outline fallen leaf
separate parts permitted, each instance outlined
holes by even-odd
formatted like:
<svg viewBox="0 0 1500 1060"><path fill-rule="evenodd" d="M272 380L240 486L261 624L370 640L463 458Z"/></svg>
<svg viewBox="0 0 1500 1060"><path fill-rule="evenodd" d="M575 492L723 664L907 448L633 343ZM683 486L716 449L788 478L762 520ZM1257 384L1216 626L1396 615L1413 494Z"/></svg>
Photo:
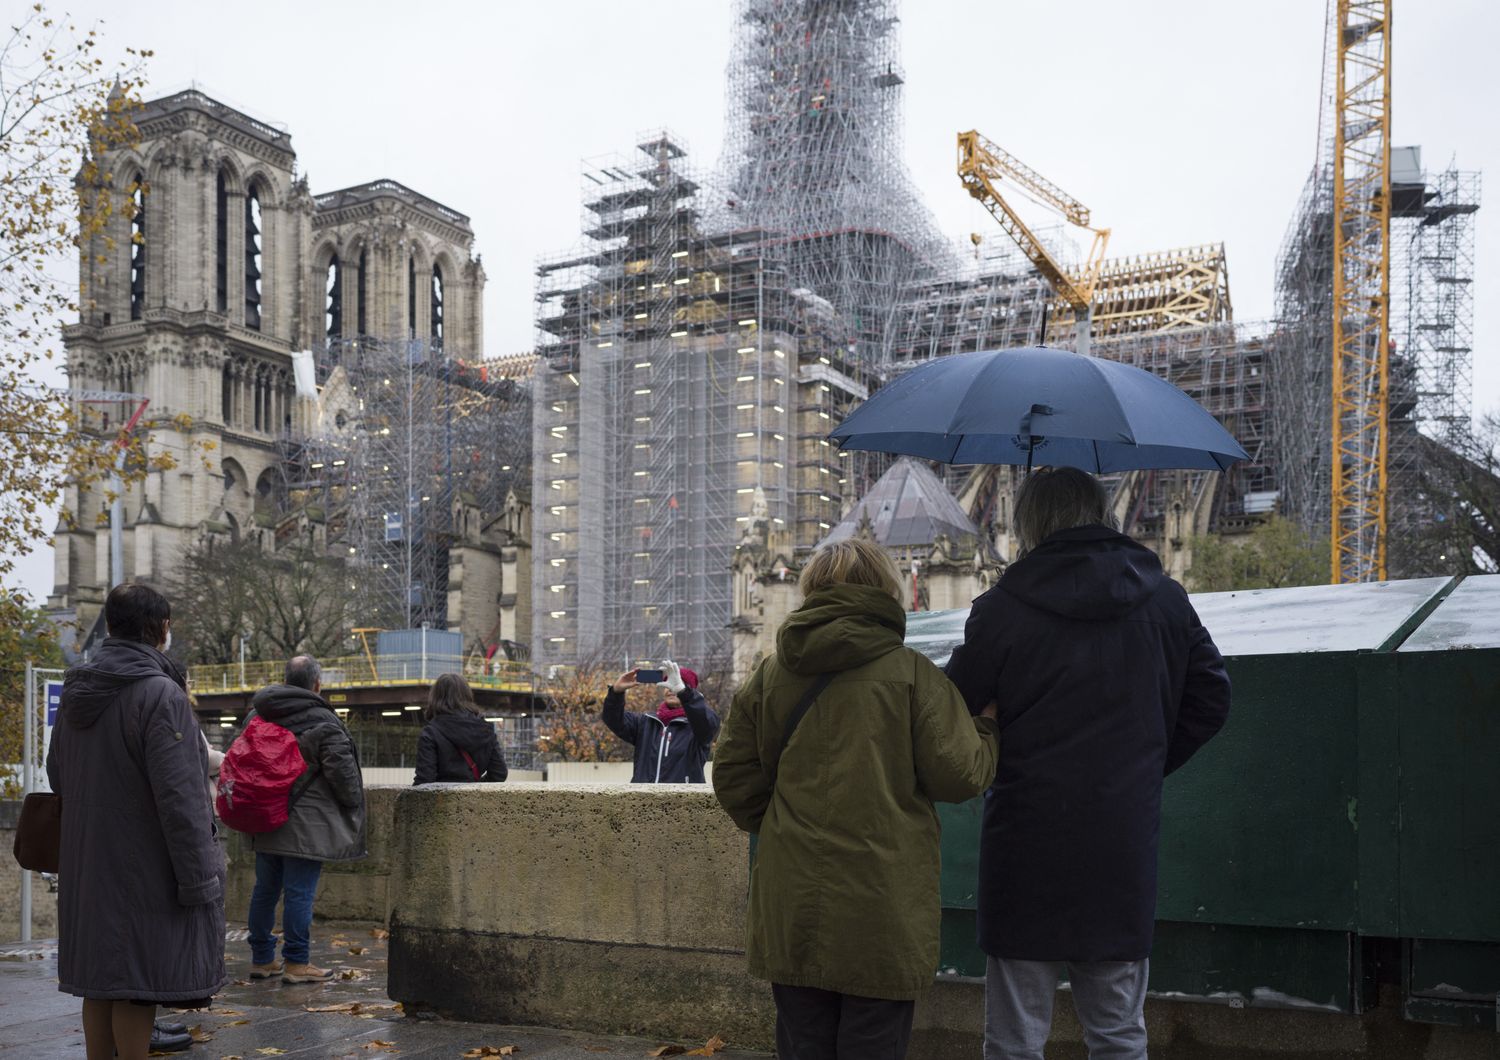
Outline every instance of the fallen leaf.
<svg viewBox="0 0 1500 1060"><path fill-rule="evenodd" d="M365 952L365 948L361 945L350 945L348 948L348 952L352 955L360 955Z"/></svg>
<svg viewBox="0 0 1500 1060"><path fill-rule="evenodd" d="M705 1044L702 1048L689 1051L684 1055L691 1056L712 1056L725 1047L726 1043L724 1039L717 1035L713 1035Z"/></svg>
<svg viewBox="0 0 1500 1060"><path fill-rule="evenodd" d="M673 1044L668 1044L659 1046L645 1055L649 1057L660 1057L678 1055L684 1054L686 1050L684 1046Z"/></svg>
<svg viewBox="0 0 1500 1060"><path fill-rule="evenodd" d="M276 1047L261 1047L256 1050L257 1053L263 1055L284 1055L286 1050Z"/></svg>
<svg viewBox="0 0 1500 1060"><path fill-rule="evenodd" d="M305 1006L305 1011L314 1013L335 1012L357 1012L360 1007L360 1003L356 1002L346 1002L336 1004L316 1006Z"/></svg>
<svg viewBox="0 0 1500 1060"><path fill-rule="evenodd" d="M247 986L251 985L249 980L242 980L238 979L233 981L233 985L238 986Z"/></svg>
<svg viewBox="0 0 1500 1060"><path fill-rule="evenodd" d="M225 1026L240 1026L247 1025L251 1022L247 1019L233 1020Z"/></svg>
<svg viewBox="0 0 1500 1060"><path fill-rule="evenodd" d="M509 1056L518 1052L518 1047L511 1045L505 1046L482 1046L471 1049L463 1053L462 1057L466 1060L477 1060L477 1058Z"/></svg>
<svg viewBox="0 0 1500 1060"><path fill-rule="evenodd" d="M228 1009L215 1009L214 1011L216 1015L225 1016L244 1016L244 1012L238 1010Z"/></svg>
<svg viewBox="0 0 1500 1060"><path fill-rule="evenodd" d="M336 936L328 942L331 947L347 947L351 942L341 936Z"/></svg>
<svg viewBox="0 0 1500 1060"><path fill-rule="evenodd" d="M391 936L389 931L381 928L372 928L369 933L369 937L376 939L387 939Z"/></svg>
<svg viewBox="0 0 1500 1060"><path fill-rule="evenodd" d="M220 1060L244 1060L243 1056L236 1054L221 1056Z"/></svg>
<svg viewBox="0 0 1500 1060"><path fill-rule="evenodd" d="M188 1032L194 1043L200 1043L213 1040L213 1035L205 1030L201 1025L196 1025L189 1028Z"/></svg>
<svg viewBox="0 0 1500 1060"><path fill-rule="evenodd" d="M371 1051L387 1051L394 1052L399 1051L395 1042L377 1039L373 1039L365 1044L360 1048Z"/></svg>
<svg viewBox="0 0 1500 1060"><path fill-rule="evenodd" d="M339 971L334 978L344 981L355 981L369 978L368 974L357 969L349 968Z"/></svg>

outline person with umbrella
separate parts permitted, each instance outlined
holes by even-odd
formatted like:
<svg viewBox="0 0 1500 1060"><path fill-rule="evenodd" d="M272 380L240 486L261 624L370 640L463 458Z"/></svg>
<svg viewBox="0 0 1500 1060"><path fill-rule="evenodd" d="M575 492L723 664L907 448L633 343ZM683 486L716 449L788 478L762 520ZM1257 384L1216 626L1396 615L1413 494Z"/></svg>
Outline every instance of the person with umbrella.
<svg viewBox="0 0 1500 1060"><path fill-rule="evenodd" d="M1247 455L1211 416L1174 386L1132 367L1060 351L1033 349L955 356L921 366L877 394L833 433L844 445L962 462L1028 465L1013 508L1020 553L993 588L976 599L946 671L973 712L994 703L1001 738L996 781L985 794L977 900L979 947L987 954L985 1060L1042 1060L1059 978L1066 971L1090 1056L1145 1060L1147 1043L1143 1012L1155 915L1158 834L1163 781L1220 730L1230 709L1230 683L1219 652L1180 585L1164 574L1156 554L1113 528L1104 487L1089 473L1140 468L1224 468ZM1033 460L1052 465L1030 473Z"/></svg>
<svg viewBox="0 0 1500 1060"><path fill-rule="evenodd" d="M1155 554L1109 526L1104 491L1096 479L1074 468L1049 468L1029 474L1017 494L1014 519L1023 554L972 607L963 640L946 669L972 710L997 702L1001 752L995 784L986 795L981 839L978 904L979 947L987 954L985 1060L1041 1060L1059 977L1066 970L1091 1056L1145 1058L1147 1042L1143 1011L1156 901L1157 846L1163 778L1182 765L1224 725L1230 705L1230 685L1220 655L1180 585L1165 575Z"/></svg>

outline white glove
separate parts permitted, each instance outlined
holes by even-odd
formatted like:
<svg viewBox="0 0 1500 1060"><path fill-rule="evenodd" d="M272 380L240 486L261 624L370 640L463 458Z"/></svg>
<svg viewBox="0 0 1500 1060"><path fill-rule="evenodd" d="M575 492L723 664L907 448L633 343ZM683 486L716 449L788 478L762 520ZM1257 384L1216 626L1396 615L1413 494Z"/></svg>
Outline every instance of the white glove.
<svg viewBox="0 0 1500 1060"><path fill-rule="evenodd" d="M664 683L674 695L683 692L686 687L681 675L679 665L670 660L665 660L662 665Z"/></svg>

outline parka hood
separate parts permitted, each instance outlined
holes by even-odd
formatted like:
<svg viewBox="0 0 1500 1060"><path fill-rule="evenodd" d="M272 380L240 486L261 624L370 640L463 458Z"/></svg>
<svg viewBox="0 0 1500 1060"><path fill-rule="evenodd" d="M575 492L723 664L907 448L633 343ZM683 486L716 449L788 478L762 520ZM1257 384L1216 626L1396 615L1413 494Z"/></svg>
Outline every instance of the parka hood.
<svg viewBox="0 0 1500 1060"><path fill-rule="evenodd" d="M1071 619L1086 620L1115 620L1131 613L1152 597L1166 578L1156 553L1120 533L1102 525L1076 527L1053 534L1004 572L997 587L1032 607Z"/></svg>
<svg viewBox="0 0 1500 1060"><path fill-rule="evenodd" d="M273 684L259 690L252 699L252 707L259 716L269 721L278 722L301 711L313 708L329 709L327 704L318 693L300 687L283 684Z"/></svg>
<svg viewBox="0 0 1500 1060"><path fill-rule="evenodd" d="M905 612L889 594L873 587L843 584L819 590L809 595L800 607L790 614L777 634L777 652L782 665L795 673L808 674L847 670L864 664L902 646L905 630Z"/></svg>
<svg viewBox="0 0 1500 1060"><path fill-rule="evenodd" d="M465 711L461 713L438 714L429 723L456 746L473 754L475 750L487 747L494 731L492 723L485 721L483 717Z"/></svg>
<svg viewBox="0 0 1500 1060"><path fill-rule="evenodd" d="M185 689L185 679L177 664L157 649L143 643L115 638L106 638L88 662L71 668L64 677L67 702L64 718L68 726L81 729L93 726L127 686L149 677L165 676Z"/></svg>

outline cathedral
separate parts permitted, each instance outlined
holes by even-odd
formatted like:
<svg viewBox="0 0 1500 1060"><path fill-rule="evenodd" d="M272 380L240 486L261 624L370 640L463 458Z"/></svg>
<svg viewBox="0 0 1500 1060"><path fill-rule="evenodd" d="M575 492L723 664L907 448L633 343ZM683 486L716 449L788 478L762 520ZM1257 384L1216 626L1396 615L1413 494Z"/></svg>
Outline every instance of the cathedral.
<svg viewBox="0 0 1500 1060"><path fill-rule="evenodd" d="M290 135L193 90L147 102L136 117L140 142L102 160L116 199L132 198L134 209L115 210L106 229L80 250L80 319L63 330L70 386L100 429L116 428L135 402L102 400L100 394L135 395L148 399L148 457L170 457L130 488L122 506L123 570L111 571L110 500L103 484L69 490L55 540L55 586L48 605L89 626L111 584L124 579L169 583L175 562L205 533L251 538L271 552L293 537L355 559L352 480L329 476L310 439L359 452L358 434L372 432L356 366L372 350L398 350L401 365L493 397L497 384L476 366L483 359L482 300L485 280L468 217L390 179L315 195L298 171ZM424 599L436 602L421 614L482 641L500 628L501 599L522 587L501 584L503 569L528 571L526 498L524 489L483 503L450 478L441 521L442 572L427 578ZM529 629L509 631L518 644L529 639Z"/></svg>

